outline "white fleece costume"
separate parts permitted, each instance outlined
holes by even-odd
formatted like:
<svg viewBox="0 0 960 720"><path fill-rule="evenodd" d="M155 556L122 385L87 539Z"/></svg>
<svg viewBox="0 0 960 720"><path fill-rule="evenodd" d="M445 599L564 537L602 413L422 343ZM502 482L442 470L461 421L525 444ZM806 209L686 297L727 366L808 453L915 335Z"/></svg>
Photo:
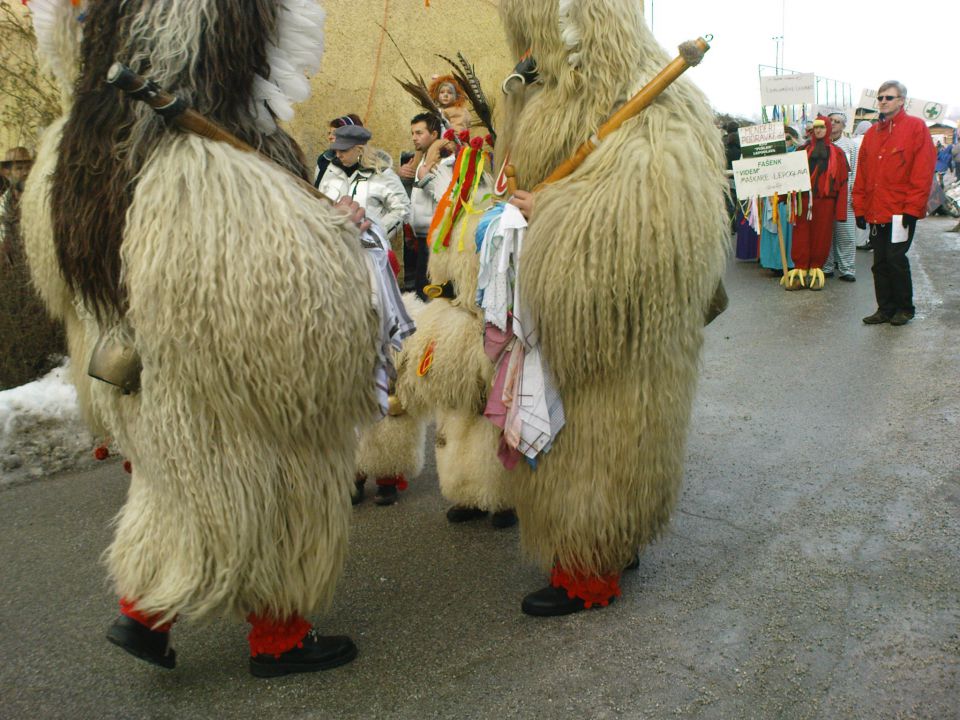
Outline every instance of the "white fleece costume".
<svg viewBox="0 0 960 720"><path fill-rule="evenodd" d="M542 353L554 373L564 405L567 423L534 471L521 462L513 474L523 547L545 567L554 566L554 585L593 603L617 593L616 577L637 550L657 536L667 523L679 493L686 432L694 393L705 313L724 270L726 237L721 146L707 99L685 78L678 79L645 110L607 138L572 175L539 191L525 240L520 276L524 299L540 331ZM500 7L508 41L518 60L528 50L537 61L539 82L508 95L497 148L508 148L520 189L532 190L672 59L661 49L644 23L641 3L630 0L502 0ZM610 580L598 593L591 590L597 579Z"/></svg>
<svg viewBox="0 0 960 720"><path fill-rule="evenodd" d="M57 252L69 241L56 232L57 195L50 188L64 173L61 142L77 130L77 105L45 134L24 200L23 227L34 280L53 314L65 318L81 403L103 426L132 464L131 487L106 558L116 591L152 622L225 613L250 613L280 623L327 606L344 563L358 427L376 415L373 381L378 323L367 294L368 272L361 255L356 228L343 213L309 196L281 166L217 142L157 126L149 107L130 103L130 143L154 133L126 211L119 254L125 305L122 321L115 308L99 308L77 284L64 280ZM227 0L161 3L105 1L88 7L83 55L91 58L96 43L115 49L117 58L135 66L149 59L151 78L198 104L203 73L244 67L245 57L228 56L229 44L217 46L216 32L240 32L235 24L251 11ZM323 10L306 0L257 6L270 20L265 54L273 67L271 82L257 76L243 110L229 120L234 131L265 142L265 150L289 159L289 142L277 131L273 116L289 117L289 102L302 100L310 89L303 72L316 70L322 50ZM93 345L101 331L124 336L142 359L141 390L131 395L84 375ZM69 47L56 38L77 38L79 9L55 0L34 0L30 9L54 27L40 42L60 52L61 78L72 72ZM96 87L96 80L81 77L77 88ZM201 49L223 55L203 57Z"/></svg>

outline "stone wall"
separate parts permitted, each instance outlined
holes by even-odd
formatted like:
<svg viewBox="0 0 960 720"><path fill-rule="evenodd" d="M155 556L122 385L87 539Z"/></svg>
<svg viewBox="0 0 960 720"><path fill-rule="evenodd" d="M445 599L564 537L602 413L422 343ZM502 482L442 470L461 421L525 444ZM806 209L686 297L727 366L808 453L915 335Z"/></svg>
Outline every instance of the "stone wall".
<svg viewBox="0 0 960 720"><path fill-rule="evenodd" d="M500 94L500 83L512 67L498 13L498 2L487 0L431 0L428 8L422 0L366 0L351 3L327 1L326 51L320 72L313 78L313 96L299 107L290 128L311 161L326 147L327 126L330 119L352 112L358 114L373 133L372 144L387 150L397 162L400 150L409 149L409 118L421 110L393 78L410 79L410 74L398 52L380 26L387 29L410 64L429 83L431 74L445 74L450 66L435 55L439 53L454 59L458 49L474 65L489 99L496 102Z"/></svg>

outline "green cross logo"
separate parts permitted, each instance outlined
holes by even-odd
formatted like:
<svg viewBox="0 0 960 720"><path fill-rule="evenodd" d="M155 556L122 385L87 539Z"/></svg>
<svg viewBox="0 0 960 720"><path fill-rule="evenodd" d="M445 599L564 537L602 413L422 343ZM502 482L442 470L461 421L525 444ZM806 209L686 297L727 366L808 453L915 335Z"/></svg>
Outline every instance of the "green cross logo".
<svg viewBox="0 0 960 720"><path fill-rule="evenodd" d="M940 104L934 103L928 103L924 109L924 113L927 118L931 120L935 119L941 115L943 108Z"/></svg>

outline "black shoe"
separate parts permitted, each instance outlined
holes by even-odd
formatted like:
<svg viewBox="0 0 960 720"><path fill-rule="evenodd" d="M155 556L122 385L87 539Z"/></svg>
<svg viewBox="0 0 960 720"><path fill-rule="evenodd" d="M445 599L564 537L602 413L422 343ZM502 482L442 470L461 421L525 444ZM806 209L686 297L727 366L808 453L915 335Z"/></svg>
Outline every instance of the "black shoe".
<svg viewBox="0 0 960 720"><path fill-rule="evenodd" d="M249 669L253 676L263 678L277 677L293 673L311 672L335 668L350 662L357 657L357 648L350 638L343 636L321 636L312 630L303 638L302 647L296 647L281 654L277 657L267 653L260 654L249 658Z"/></svg>
<svg viewBox="0 0 960 720"><path fill-rule="evenodd" d="M639 569L640 562L639 553L637 553L634 557L624 568L625 571L630 570L630 571Z"/></svg>
<svg viewBox="0 0 960 720"><path fill-rule="evenodd" d="M355 484L354 489L351 493L351 505L357 505L365 498L365 488L366 476L358 475L355 479Z"/></svg>
<svg viewBox="0 0 960 720"><path fill-rule="evenodd" d="M847 274L842 274L844 275L840 275L838 279L841 281L850 282L856 282L856 280L855 276Z"/></svg>
<svg viewBox="0 0 960 720"><path fill-rule="evenodd" d="M855 247L859 250L869 251L873 249L872 243L868 243L866 244L861 246L861 244Z"/></svg>
<svg viewBox="0 0 960 720"><path fill-rule="evenodd" d="M378 485L374 499L374 503L379 506L386 506L393 505L398 500L398 492L396 486L392 485Z"/></svg>
<svg viewBox="0 0 960 720"><path fill-rule="evenodd" d="M518 521L515 511L512 509L497 511L491 517L491 523L495 529L505 529L516 525Z"/></svg>
<svg viewBox="0 0 960 720"><path fill-rule="evenodd" d="M823 274L825 278L833 278L835 273L832 271L828 271L830 272L824 272Z"/></svg>
<svg viewBox="0 0 960 720"><path fill-rule="evenodd" d="M909 313L901 311L897 311L889 320L889 323L894 326L901 326L906 324L912 319L913 315Z"/></svg>
<svg viewBox="0 0 960 720"><path fill-rule="evenodd" d="M446 514L447 520L452 523L459 523L479 519L487 515L488 511L479 508L459 505L455 505L448 510Z"/></svg>
<svg viewBox="0 0 960 720"><path fill-rule="evenodd" d="M570 598L565 588L548 586L540 590L529 593L523 598L521 609L527 615L542 617L558 616L576 613L582 611L586 608L585 603L582 599L576 597ZM603 607L598 604L593 604L592 608ZM614 598L610 598L609 602L613 602Z"/></svg>
<svg viewBox="0 0 960 720"><path fill-rule="evenodd" d="M887 323L891 320L890 316L884 314L878 310L878 311L873 314L862 319L863 323L870 325Z"/></svg>
<svg viewBox="0 0 960 720"><path fill-rule="evenodd" d="M155 631L131 618L121 615L111 625L106 635L106 639L129 653L145 661L164 668L171 669L175 668L176 653L169 645L169 632L161 632Z"/></svg>

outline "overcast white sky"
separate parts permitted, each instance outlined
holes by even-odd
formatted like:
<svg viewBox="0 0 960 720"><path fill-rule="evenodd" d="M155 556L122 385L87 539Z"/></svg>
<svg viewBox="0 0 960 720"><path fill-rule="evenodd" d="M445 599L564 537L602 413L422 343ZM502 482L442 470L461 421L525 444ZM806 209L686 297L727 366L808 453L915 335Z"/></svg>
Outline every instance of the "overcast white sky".
<svg viewBox="0 0 960 720"><path fill-rule="evenodd" d="M645 0L646 17L661 45L672 52L682 41L713 33L714 39L702 64L686 73L707 95L716 110L746 117L760 116L758 64L775 66L777 57L775 36L784 35L782 66L787 69L851 83L855 102L864 88L876 89L880 82L893 78L905 84L911 97L951 105L948 116L954 119L960 114L960 47L958 43L956 10L947 12L952 3L933 0L913 0L908 3L839 2L814 4L797 0L740 0L734 3L717 0Z"/></svg>

